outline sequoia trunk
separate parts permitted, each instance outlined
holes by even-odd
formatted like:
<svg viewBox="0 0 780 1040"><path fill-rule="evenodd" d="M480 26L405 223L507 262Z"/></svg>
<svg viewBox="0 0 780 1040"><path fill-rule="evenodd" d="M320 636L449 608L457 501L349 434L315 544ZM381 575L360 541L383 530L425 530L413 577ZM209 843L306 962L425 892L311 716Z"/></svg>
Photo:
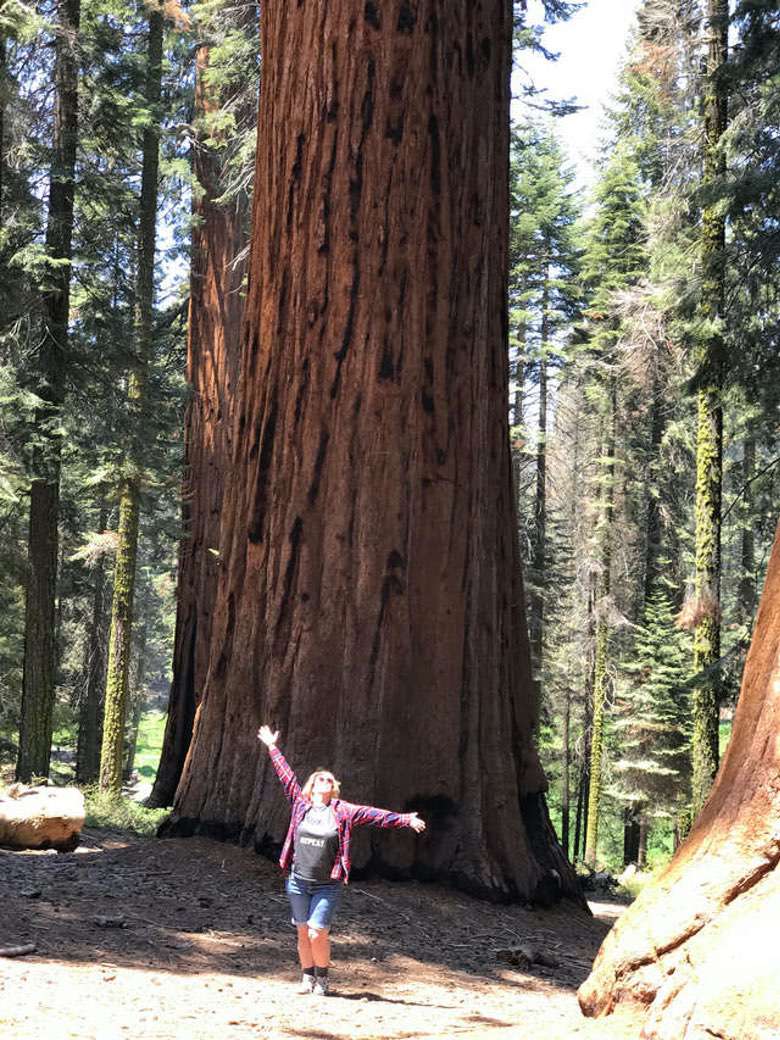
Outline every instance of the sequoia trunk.
<svg viewBox="0 0 780 1040"><path fill-rule="evenodd" d="M205 682L218 569L224 474L230 457L230 423L240 339L243 304L241 288L247 266L240 258L247 239L248 201L243 194L226 204L215 201L224 193L220 156L200 142L193 150L193 171L203 192L194 194L188 344L187 376L193 392L187 411L185 428L186 472L183 491L184 534L179 551L176 629L173 662L173 675L161 760L148 805L159 806L172 804L190 742L195 711ZM217 100L209 96L206 84L210 48L202 46L196 57L196 111L203 115L217 107Z"/></svg>
<svg viewBox="0 0 780 1040"><path fill-rule="evenodd" d="M610 932L578 997L586 1015L608 1014L620 1002L639 1002L649 1009L641 1036L646 1040L674 1037L719 1037L750 1040L772 1035L780 1016L780 996L772 951L780 912L780 839L776 822L780 816L780 741L776 738L780 727L780 525L777 531L753 639L745 667L732 735L713 790L693 829L666 870L643 891Z"/></svg>
<svg viewBox="0 0 780 1040"><path fill-rule="evenodd" d="M263 77L248 300L233 425L233 461L224 497L220 583L213 623L208 677L167 833L206 833L238 837L269 849L283 837L288 810L255 733L263 720L280 728L290 763L303 772L325 761L344 777L347 796L366 803L420 810L430 823L426 838L364 831L355 851L355 866L445 879L496 898L552 899L578 886L551 829L544 798L545 781L532 741L534 709L515 529L506 405L509 74L512 12L509 0L375 3L355 0L341 4L263 4Z"/></svg>

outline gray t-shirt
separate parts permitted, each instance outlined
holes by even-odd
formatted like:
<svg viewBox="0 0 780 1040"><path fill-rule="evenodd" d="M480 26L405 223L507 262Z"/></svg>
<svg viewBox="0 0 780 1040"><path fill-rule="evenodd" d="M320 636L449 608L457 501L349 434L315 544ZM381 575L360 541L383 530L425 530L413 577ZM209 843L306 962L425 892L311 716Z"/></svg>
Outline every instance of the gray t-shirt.
<svg viewBox="0 0 780 1040"><path fill-rule="evenodd" d="M325 882L332 880L330 876L338 854L338 824L334 809L328 804L311 804L297 830L294 846L293 872L306 881Z"/></svg>

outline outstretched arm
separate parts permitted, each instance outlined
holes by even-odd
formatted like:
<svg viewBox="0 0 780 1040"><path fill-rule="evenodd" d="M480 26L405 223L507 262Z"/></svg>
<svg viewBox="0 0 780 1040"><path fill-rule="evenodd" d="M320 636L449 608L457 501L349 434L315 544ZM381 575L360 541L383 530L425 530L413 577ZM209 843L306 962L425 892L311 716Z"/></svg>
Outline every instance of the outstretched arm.
<svg viewBox="0 0 780 1040"><path fill-rule="evenodd" d="M301 795L300 785L295 774L276 745L279 735L279 731L273 732L267 725L263 725L258 732L258 738L267 746L272 764L282 784L286 796L291 803L295 802Z"/></svg>
<svg viewBox="0 0 780 1040"><path fill-rule="evenodd" d="M349 804L352 826L368 825L383 828L411 828L418 834L425 830L426 825L416 812L403 814L380 809L372 806Z"/></svg>

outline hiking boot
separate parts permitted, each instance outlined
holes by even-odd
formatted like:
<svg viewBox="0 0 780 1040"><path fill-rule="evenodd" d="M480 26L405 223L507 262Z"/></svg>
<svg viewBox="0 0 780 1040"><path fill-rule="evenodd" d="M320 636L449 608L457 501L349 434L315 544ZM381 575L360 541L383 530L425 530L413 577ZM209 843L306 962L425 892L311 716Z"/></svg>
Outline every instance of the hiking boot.
<svg viewBox="0 0 780 1040"><path fill-rule="evenodd" d="M314 996L324 997L328 995L329 991L329 981L327 977L315 977L312 991L311 991Z"/></svg>
<svg viewBox="0 0 780 1040"><path fill-rule="evenodd" d="M297 991L300 994L310 994L314 991L315 979L314 975L303 973Z"/></svg>

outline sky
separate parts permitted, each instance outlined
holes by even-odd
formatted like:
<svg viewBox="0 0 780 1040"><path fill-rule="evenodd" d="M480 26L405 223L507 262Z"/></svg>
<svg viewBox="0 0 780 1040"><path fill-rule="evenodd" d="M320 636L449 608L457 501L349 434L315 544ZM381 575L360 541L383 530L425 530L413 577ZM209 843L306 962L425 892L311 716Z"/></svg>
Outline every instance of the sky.
<svg viewBox="0 0 780 1040"><path fill-rule="evenodd" d="M570 160L577 170L577 185L587 188L592 184L594 164L599 152L599 124L603 107L616 87L619 68L626 52L626 44L640 0L591 0L567 22L545 27L544 44L548 49L561 55L556 62L550 62L538 55L524 55L520 60L537 87L546 88L550 97L561 99L576 97L578 103L587 106L581 112L555 120L558 134ZM541 4L536 0L529 2L529 19L541 22ZM513 93L517 92L520 80L517 71L513 79ZM520 116L520 106L513 104L513 116Z"/></svg>

